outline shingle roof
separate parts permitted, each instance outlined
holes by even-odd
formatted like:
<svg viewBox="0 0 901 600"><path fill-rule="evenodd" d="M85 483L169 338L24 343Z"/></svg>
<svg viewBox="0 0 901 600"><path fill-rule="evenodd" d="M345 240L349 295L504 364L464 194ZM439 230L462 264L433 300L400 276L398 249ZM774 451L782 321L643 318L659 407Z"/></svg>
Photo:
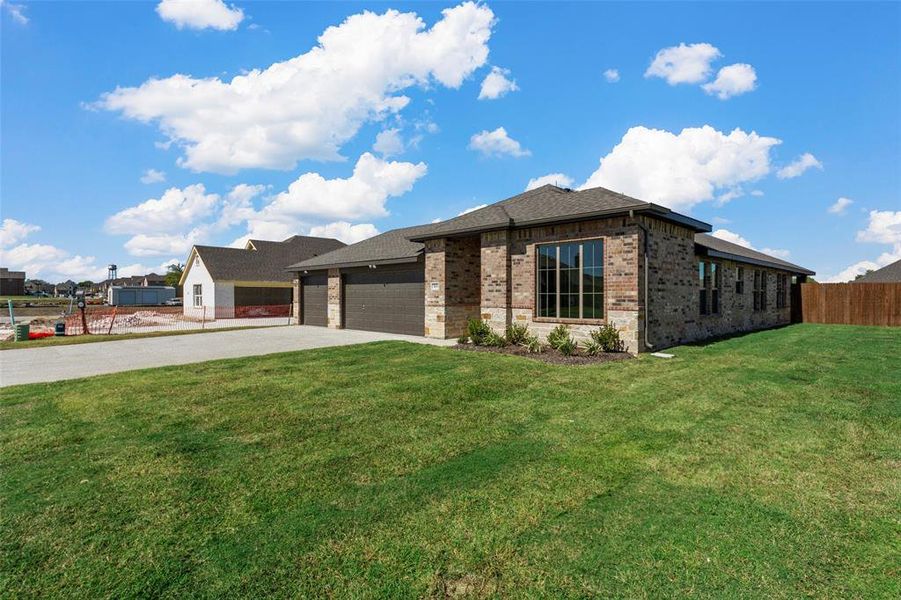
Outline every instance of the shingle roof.
<svg viewBox="0 0 901 600"><path fill-rule="evenodd" d="M743 246L703 233L696 233L694 242L710 253L743 262L784 269L793 273L808 275L814 275L814 272L799 266Z"/></svg>
<svg viewBox="0 0 901 600"><path fill-rule="evenodd" d="M901 282L901 260L897 261L863 276L853 281L856 283L888 283Z"/></svg>
<svg viewBox="0 0 901 600"><path fill-rule="evenodd" d="M638 200L601 187L575 191L548 184L485 207L440 223L426 234L419 234L417 240L498 228L527 226L538 223L577 220L608 214L621 214L631 210L654 213L656 217L678 222L696 231L710 231L709 225L654 204Z"/></svg>
<svg viewBox="0 0 901 600"><path fill-rule="evenodd" d="M440 224L431 224L392 230L351 245L335 250L326 254L290 265L287 270L294 271L324 269L332 267L410 261L417 259L424 249L424 243L410 241L408 237L425 233Z"/></svg>
<svg viewBox="0 0 901 600"><path fill-rule="evenodd" d="M294 236L281 242L258 240L249 240L254 249L243 249L209 246L194 246L195 249L214 280L229 281L291 281L292 274L284 269L287 265L333 251L345 247L344 243L334 239L303 236Z"/></svg>

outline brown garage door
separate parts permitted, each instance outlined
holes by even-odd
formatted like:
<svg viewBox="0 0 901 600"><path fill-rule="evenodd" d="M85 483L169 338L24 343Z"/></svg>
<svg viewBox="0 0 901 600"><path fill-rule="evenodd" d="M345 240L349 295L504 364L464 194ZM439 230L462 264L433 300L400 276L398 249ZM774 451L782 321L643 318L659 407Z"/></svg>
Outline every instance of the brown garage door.
<svg viewBox="0 0 901 600"><path fill-rule="evenodd" d="M344 292L344 323L346 328L393 333L420 335L424 335L424 269L422 263L414 267L381 266L375 269L368 269L348 272L343 276Z"/></svg>
<svg viewBox="0 0 901 600"><path fill-rule="evenodd" d="M240 287L236 286L234 289L234 302L235 306L256 306L289 305L292 303L293 292L292 288L260 287Z"/></svg>
<svg viewBox="0 0 901 600"><path fill-rule="evenodd" d="M327 326L327 275L320 276L310 276L302 278L302 296L301 311L302 313L301 322L306 325Z"/></svg>

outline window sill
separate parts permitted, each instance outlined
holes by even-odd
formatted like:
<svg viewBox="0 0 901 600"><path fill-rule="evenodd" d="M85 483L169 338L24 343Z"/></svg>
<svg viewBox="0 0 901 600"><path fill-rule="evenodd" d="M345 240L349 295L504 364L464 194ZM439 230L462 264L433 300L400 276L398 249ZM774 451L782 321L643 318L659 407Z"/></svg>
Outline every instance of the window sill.
<svg viewBox="0 0 901 600"><path fill-rule="evenodd" d="M590 319L568 318L535 317L531 320L536 323L554 323L558 324L591 325L602 325L606 323L606 319Z"/></svg>

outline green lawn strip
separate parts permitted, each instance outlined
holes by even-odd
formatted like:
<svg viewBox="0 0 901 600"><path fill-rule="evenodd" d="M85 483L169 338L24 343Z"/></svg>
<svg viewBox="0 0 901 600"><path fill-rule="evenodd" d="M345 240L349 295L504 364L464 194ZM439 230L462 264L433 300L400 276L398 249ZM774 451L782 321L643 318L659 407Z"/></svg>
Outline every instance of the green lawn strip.
<svg viewBox="0 0 901 600"><path fill-rule="evenodd" d="M63 346L77 344L93 343L168 336L219 332L261 328L261 326L250 326L218 328L151 332L127 334L101 335L56 336L34 339L26 342L4 341L0 342L0 351L7 350L16 350L52 346Z"/></svg>
<svg viewBox="0 0 901 600"><path fill-rule="evenodd" d="M901 382L891 374L901 360L901 330L802 325L673 350L671 361L652 358L582 367L548 365L520 358L390 342L213 362L57 383L6 388L0 392L1 595L13 596L223 595L409 597L436 595L564 597L606 596L629 597L891 597L896 596Z"/></svg>

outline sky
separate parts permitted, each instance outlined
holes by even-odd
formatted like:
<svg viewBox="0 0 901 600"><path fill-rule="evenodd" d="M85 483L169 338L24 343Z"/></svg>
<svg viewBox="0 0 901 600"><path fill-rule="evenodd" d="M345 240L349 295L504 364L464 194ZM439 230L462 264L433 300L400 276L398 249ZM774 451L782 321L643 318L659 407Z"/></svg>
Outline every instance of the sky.
<svg viewBox="0 0 901 600"><path fill-rule="evenodd" d="M393 228L443 220L545 183L575 188L601 186L671 208L711 224L716 235L813 269L819 281L843 281L901 258L901 3L797 3L317 3L166 0L159 2L2 2L0 9L0 264L49 281L104 279L108 263L118 264L120 276L163 270L168 263L185 261L192 244L241 245L249 238L279 240L297 234L336 237L350 243Z"/></svg>

